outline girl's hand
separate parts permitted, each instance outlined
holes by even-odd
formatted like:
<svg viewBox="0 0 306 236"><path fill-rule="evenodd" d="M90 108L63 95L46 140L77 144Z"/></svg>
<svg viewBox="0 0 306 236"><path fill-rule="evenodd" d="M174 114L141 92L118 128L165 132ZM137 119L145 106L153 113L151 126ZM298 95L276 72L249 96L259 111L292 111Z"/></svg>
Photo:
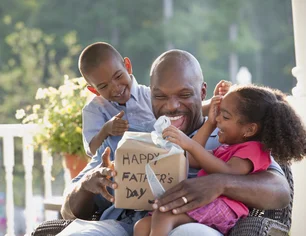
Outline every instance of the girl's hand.
<svg viewBox="0 0 306 236"><path fill-rule="evenodd" d="M218 96L219 95L224 96L229 90L232 84L230 81L221 80L216 86L214 90L214 96Z"/></svg>
<svg viewBox="0 0 306 236"><path fill-rule="evenodd" d="M182 149L187 150L188 146L191 146L187 144L192 140L180 130L174 126L172 125L165 129L164 128L163 134L162 132L163 138L180 146Z"/></svg>
<svg viewBox="0 0 306 236"><path fill-rule="evenodd" d="M222 96L218 95L220 96L216 96L212 97L209 111L208 115L208 119L207 122L208 122L214 126L216 126L216 117L218 116L219 112L219 110L220 104L222 100Z"/></svg>

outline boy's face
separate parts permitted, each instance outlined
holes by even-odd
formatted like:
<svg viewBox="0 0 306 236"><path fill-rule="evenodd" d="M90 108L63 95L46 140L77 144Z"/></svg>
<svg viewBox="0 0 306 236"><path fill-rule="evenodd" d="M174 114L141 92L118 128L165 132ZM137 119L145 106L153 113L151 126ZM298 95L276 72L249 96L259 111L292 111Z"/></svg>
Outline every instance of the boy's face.
<svg viewBox="0 0 306 236"><path fill-rule="evenodd" d="M201 103L206 94L206 85L204 82L201 84L195 80L195 74L187 68L183 66L177 67L170 66L164 71L156 74L151 77L151 95L152 107L155 117L157 118L163 115L170 116L171 124L178 128L186 134L189 135L201 125L203 121L203 118L201 112Z"/></svg>
<svg viewBox="0 0 306 236"><path fill-rule="evenodd" d="M111 58L101 63L100 66L92 70L87 77L87 79L90 83L92 85L87 88L94 93L102 96L107 100L116 102L120 104L125 104L130 98L131 93L132 79L131 75L132 71L130 62L128 58L125 58L125 63L117 58L115 57L109 57Z"/></svg>

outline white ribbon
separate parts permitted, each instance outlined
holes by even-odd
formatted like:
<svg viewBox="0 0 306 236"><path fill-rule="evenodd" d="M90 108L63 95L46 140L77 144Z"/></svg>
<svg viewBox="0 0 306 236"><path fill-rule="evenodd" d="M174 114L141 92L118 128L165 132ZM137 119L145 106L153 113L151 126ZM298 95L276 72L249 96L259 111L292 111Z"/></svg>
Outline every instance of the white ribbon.
<svg viewBox="0 0 306 236"><path fill-rule="evenodd" d="M151 132L151 137L154 144L162 148L169 150L169 152L165 154L160 155L152 160L148 163L146 164L145 169L149 185L154 196L156 198L160 197L165 191L165 190L157 178L157 177L150 165L151 163L155 162L164 158L175 154L179 154L184 152L179 146L166 140L162 137L162 134L163 130L171 125L170 119L166 116L162 116L157 119L157 120L154 125L154 129L156 130Z"/></svg>

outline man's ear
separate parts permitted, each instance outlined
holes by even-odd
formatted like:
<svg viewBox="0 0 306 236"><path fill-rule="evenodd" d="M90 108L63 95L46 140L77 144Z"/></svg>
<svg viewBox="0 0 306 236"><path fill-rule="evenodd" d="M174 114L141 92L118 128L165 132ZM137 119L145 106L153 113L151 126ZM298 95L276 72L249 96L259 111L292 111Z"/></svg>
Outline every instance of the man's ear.
<svg viewBox="0 0 306 236"><path fill-rule="evenodd" d="M132 65L130 59L127 57L124 58L124 63L127 70L129 74L132 74L133 73L132 69Z"/></svg>
<svg viewBox="0 0 306 236"><path fill-rule="evenodd" d="M87 88L89 91L98 96L100 96L100 95L93 86L88 85Z"/></svg>
<svg viewBox="0 0 306 236"><path fill-rule="evenodd" d="M203 82L201 86L201 100L204 101L206 97L206 90L207 92L206 87L207 86L205 82Z"/></svg>

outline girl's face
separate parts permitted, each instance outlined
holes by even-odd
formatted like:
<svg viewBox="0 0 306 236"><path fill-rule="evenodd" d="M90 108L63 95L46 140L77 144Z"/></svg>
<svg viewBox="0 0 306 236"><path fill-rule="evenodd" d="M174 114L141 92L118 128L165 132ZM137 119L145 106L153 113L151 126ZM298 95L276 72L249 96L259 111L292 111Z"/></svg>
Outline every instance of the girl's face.
<svg viewBox="0 0 306 236"><path fill-rule="evenodd" d="M241 122L242 118L237 109L238 102L239 96L234 92L229 92L223 99L220 105L219 113L216 119L219 130L218 134L219 142L223 144L234 144L241 143L245 141L245 135L248 128L248 124L242 124Z"/></svg>

